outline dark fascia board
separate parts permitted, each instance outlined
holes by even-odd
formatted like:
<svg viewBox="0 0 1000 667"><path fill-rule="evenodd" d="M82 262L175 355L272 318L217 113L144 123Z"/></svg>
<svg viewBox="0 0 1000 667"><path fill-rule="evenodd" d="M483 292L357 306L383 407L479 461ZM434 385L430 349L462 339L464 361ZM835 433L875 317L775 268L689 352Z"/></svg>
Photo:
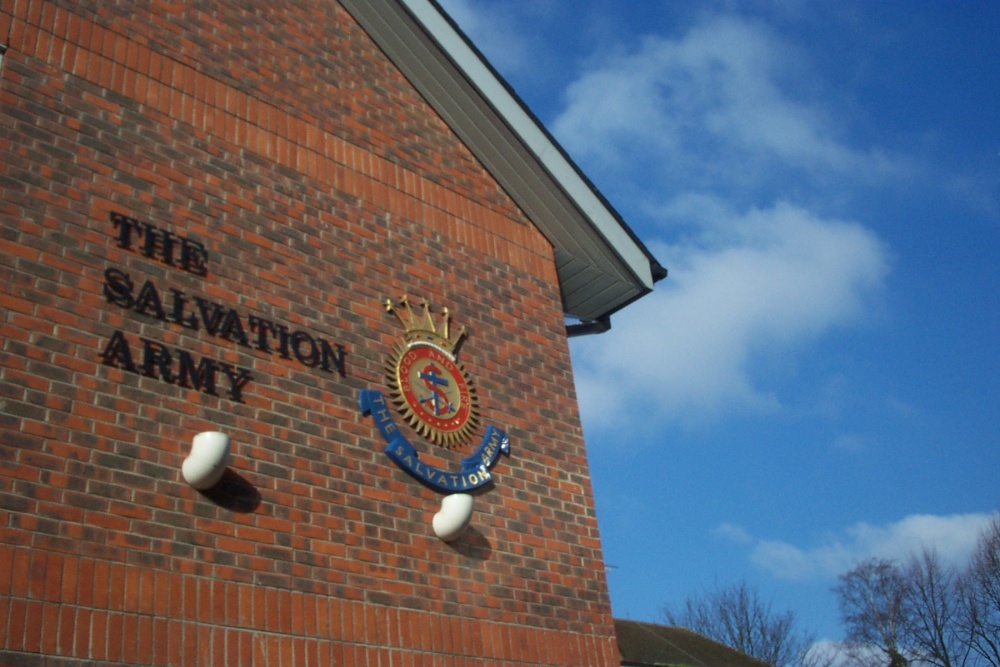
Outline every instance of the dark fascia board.
<svg viewBox="0 0 1000 667"><path fill-rule="evenodd" d="M344 6L474 154L554 247L565 314L586 321L602 319L647 293L667 273L616 212L473 45L434 0L340 0Z"/></svg>

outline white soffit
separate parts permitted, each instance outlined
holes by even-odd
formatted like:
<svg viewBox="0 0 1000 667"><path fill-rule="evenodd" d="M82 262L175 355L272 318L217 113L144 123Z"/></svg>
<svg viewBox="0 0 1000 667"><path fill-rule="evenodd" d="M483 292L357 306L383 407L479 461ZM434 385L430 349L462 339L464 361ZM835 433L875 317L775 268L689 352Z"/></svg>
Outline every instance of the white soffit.
<svg viewBox="0 0 1000 667"><path fill-rule="evenodd" d="M340 0L343 5L464 142L554 246L565 314L586 320L604 317L651 291L654 281L666 275L664 270L539 123L437 5L432 0Z"/></svg>

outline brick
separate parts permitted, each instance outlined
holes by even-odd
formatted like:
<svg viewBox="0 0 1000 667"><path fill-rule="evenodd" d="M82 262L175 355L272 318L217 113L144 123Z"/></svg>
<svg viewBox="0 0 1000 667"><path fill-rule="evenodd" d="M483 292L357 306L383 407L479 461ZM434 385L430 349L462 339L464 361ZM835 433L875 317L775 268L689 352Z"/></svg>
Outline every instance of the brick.
<svg viewBox="0 0 1000 667"><path fill-rule="evenodd" d="M176 665L182 665L184 644L183 625L182 621L170 619L166 623L167 627L166 632L166 650L168 658L165 664Z"/></svg>
<svg viewBox="0 0 1000 667"><path fill-rule="evenodd" d="M140 642L140 651L146 652L141 656L144 660L143 664L166 665L170 663L169 642L169 621L161 615L150 619L150 639L146 642Z"/></svg>
<svg viewBox="0 0 1000 667"><path fill-rule="evenodd" d="M10 594L12 589L11 577L15 576L14 567L14 559L15 551L12 547L5 545L0 545L0 596L5 596Z"/></svg>
<svg viewBox="0 0 1000 667"><path fill-rule="evenodd" d="M47 603L42 605L41 635L40 652L50 655L57 653L58 645L60 622L60 606L56 604Z"/></svg>
<svg viewBox="0 0 1000 667"><path fill-rule="evenodd" d="M24 612L24 628L23 649L28 652L35 653L42 653L43 621L44 605L40 602L32 600L27 602Z"/></svg>
<svg viewBox="0 0 1000 667"><path fill-rule="evenodd" d="M8 14L0 13L0 35L2 35L9 41L9 36L12 32L11 28L14 21L14 17Z"/></svg>
<svg viewBox="0 0 1000 667"><path fill-rule="evenodd" d="M8 607L9 611L7 631L7 647L12 650L23 650L24 646L24 635L25 625L27 621L27 601L19 598L10 598Z"/></svg>
<svg viewBox="0 0 1000 667"><path fill-rule="evenodd" d="M45 582L43 596L45 600L52 601L56 601L61 599L63 567L63 560L58 554L50 553L46 557Z"/></svg>

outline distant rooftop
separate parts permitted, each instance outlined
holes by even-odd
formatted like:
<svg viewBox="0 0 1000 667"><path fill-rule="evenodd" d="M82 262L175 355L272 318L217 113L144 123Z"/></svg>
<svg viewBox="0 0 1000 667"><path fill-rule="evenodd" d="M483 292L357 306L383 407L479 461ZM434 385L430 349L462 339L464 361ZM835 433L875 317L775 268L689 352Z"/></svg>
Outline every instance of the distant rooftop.
<svg viewBox="0 0 1000 667"><path fill-rule="evenodd" d="M687 629L634 621L615 619L615 625L618 645L622 658L622 667L770 667L765 663Z"/></svg>

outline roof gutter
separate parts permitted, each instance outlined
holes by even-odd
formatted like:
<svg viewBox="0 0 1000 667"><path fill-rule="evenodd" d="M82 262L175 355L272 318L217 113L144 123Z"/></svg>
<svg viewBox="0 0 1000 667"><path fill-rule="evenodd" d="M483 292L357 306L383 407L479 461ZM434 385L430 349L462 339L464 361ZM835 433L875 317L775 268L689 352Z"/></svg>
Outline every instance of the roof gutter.
<svg viewBox="0 0 1000 667"><path fill-rule="evenodd" d="M600 334L609 331L611 328L610 316L605 316L594 320L576 324L566 325L566 331L567 337L571 338L585 335Z"/></svg>
<svg viewBox="0 0 1000 667"><path fill-rule="evenodd" d="M611 315L649 293L650 289L602 316L575 324L566 325L566 334L568 338L605 333L612 328ZM668 274L668 270L651 257L651 264L652 276L654 283L666 278Z"/></svg>

